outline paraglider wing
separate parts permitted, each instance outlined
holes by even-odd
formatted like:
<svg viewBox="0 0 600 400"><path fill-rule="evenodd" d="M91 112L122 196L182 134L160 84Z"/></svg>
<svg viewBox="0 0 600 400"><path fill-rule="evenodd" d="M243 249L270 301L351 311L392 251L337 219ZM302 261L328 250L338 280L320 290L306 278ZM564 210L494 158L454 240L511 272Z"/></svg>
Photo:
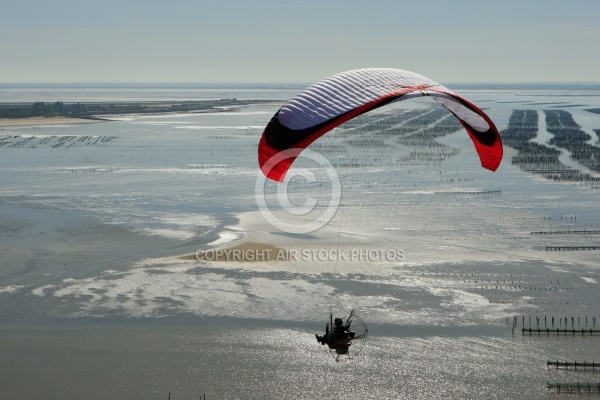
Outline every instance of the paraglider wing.
<svg viewBox="0 0 600 400"><path fill-rule="evenodd" d="M488 116L475 105L436 82L418 74L402 70L386 68L368 68L339 73L310 86L284 104L272 118L263 132L258 149L259 166L266 177L276 181L283 181L285 174L302 150L330 130L359 115L390 103L421 96L430 96L444 106L458 119L473 141L483 167L493 171L497 169L502 158L503 150L498 130Z"/></svg>

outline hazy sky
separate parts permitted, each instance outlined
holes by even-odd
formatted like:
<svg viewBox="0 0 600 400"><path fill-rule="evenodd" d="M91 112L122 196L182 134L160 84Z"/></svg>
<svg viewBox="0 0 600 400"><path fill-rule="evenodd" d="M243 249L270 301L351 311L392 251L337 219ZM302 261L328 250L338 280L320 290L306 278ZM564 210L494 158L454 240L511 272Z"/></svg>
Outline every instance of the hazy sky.
<svg viewBox="0 0 600 400"><path fill-rule="evenodd" d="M600 0L416 0L412 1L394 0L238 0L0 0L0 82L312 82L341 71L364 67L393 67L417 72L443 83L472 82L600 82Z"/></svg>

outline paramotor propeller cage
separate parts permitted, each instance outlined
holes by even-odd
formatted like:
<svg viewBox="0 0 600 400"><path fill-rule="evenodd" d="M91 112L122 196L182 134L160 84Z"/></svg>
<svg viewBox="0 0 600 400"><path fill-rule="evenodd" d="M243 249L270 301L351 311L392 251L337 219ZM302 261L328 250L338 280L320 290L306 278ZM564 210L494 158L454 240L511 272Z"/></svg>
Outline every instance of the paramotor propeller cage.
<svg viewBox="0 0 600 400"><path fill-rule="evenodd" d="M331 356L338 362L345 360L351 360L359 355L363 348L366 342L368 334L368 328L365 322L355 314L353 309L348 316L342 319L344 326L348 326L349 337L347 346L337 346L339 347L329 349ZM333 328L332 314L330 313L329 329Z"/></svg>

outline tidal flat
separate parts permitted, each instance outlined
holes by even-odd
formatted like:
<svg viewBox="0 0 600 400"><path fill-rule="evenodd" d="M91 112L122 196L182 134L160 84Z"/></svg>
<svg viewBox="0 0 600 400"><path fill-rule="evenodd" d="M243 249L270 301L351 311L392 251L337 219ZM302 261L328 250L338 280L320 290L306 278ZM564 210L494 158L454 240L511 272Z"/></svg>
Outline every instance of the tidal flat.
<svg viewBox="0 0 600 400"><path fill-rule="evenodd" d="M586 335L522 335L522 328L598 329L598 250L547 251L548 247L574 248L600 246L600 225L597 159L599 117L588 110L600 107L600 91L477 88L460 92L487 111L505 139L505 159L495 174L482 169L469 139L453 117L428 101L407 101L350 121L310 147L329 160L339 176L343 197L334 218L321 229L307 234L289 234L275 228L258 209L256 147L263 128L279 107L275 104L250 104L219 112L115 115L100 123L0 127L0 361L0 385L6 397L108 398L196 398L205 392L207 398L281 398L295 392L299 398L530 398L551 398L546 382L596 381L592 372L548 370L546 360L600 361L594 351L598 337ZM369 325L369 339L359 357L338 363L315 339L314 333L322 334L330 312L344 316L353 308ZM331 182L296 179L287 184L288 201L298 205L315 198L319 214L330 196ZM288 99L290 90L197 90L196 98ZM292 223L298 221L278 204L278 185L266 183L263 195L274 216ZM71 93L65 94L74 102L109 96L112 101L130 93ZM286 251L281 259L248 259L266 249ZM242 249L245 257L230 259L224 251ZM158 96L139 91L135 102ZM181 92L159 93L166 99L178 98ZM577 136L578 142L561 136L567 132ZM220 249L221 257L206 258Z"/></svg>

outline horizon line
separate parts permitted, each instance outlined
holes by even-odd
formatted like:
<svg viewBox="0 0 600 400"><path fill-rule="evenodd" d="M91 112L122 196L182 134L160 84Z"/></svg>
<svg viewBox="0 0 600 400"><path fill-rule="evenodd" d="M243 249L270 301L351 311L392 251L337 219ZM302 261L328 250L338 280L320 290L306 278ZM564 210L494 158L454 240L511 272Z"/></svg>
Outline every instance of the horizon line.
<svg viewBox="0 0 600 400"><path fill-rule="evenodd" d="M214 83L202 82L33 82L5 83L0 82L0 89L120 89L263 89L280 89L301 90L313 84L306 82L218 82ZM571 82L567 81L545 82L465 82L443 83L441 84L451 89L462 90L477 89L481 90L490 89L501 89L508 90L512 89L551 90L600 90L600 82Z"/></svg>

